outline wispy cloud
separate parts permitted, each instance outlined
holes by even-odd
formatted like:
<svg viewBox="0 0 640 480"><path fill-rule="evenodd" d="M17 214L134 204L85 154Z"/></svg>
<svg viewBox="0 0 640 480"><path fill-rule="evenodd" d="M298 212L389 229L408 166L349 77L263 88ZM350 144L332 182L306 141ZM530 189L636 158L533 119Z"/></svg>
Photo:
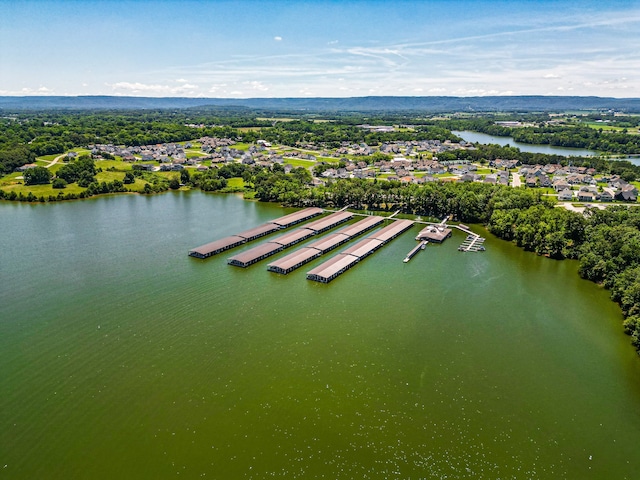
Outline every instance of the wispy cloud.
<svg viewBox="0 0 640 480"><path fill-rule="evenodd" d="M619 1L613 8L608 1L600 6L592 2L591 9L558 0L558 11L551 15L548 10L517 2L505 2L518 7L508 15L476 5L492 6L490 2L465 1L470 10L456 16L434 16L429 25L407 18L400 23L388 18L390 28L371 29L369 23L351 23L349 29L334 27L332 23L319 22L317 31L307 33L304 19L294 26L272 17L271 28L282 34L270 37L261 32L251 37L251 26L247 27L247 40L200 32L189 41L200 41L197 55L166 55L157 60L138 54L127 69L104 69L77 77L78 93L102 87L101 93L122 95L175 96L307 96L423 94L432 95L501 95L568 92L584 95L640 96L640 9ZM1 94L49 94L73 89L62 83L47 83L48 90L38 91L39 79L21 85L0 71ZM184 58L184 64L170 64L169 58ZM398 28L405 23L415 28Z"/></svg>

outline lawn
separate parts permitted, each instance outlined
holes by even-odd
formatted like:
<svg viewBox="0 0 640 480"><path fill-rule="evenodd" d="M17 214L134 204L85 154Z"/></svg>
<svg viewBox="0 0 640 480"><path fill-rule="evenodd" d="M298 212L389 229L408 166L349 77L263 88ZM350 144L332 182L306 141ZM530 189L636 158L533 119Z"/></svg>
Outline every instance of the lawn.
<svg viewBox="0 0 640 480"><path fill-rule="evenodd" d="M316 162L311 160L306 160L291 158L284 158L283 161L284 164L289 164L293 166L294 167L300 167L307 168L312 166L316 164Z"/></svg>
<svg viewBox="0 0 640 480"><path fill-rule="evenodd" d="M119 160L96 160L95 163L96 168L100 168L104 170L111 168L118 170L123 172L132 170L132 166L130 163ZM152 163L157 164L157 162L146 162L144 163Z"/></svg>
<svg viewBox="0 0 640 480"><path fill-rule="evenodd" d="M56 157L60 156L60 154L53 154L49 155L46 155L38 157L35 159L39 162L42 161L47 163L47 164L52 162Z"/></svg>
<svg viewBox="0 0 640 480"><path fill-rule="evenodd" d="M234 177L228 179L227 184L228 187L239 188L244 188L245 184L243 179L240 177Z"/></svg>
<svg viewBox="0 0 640 480"><path fill-rule="evenodd" d="M79 194L86 189L83 188L76 185L78 184L72 184L63 189L54 189L51 184L41 185L34 185L26 186L21 183L2 187L3 190L8 193L14 191L18 194L22 193L23 195L27 196L30 192L37 197L43 196L47 199L50 195L57 196L60 191L64 195L71 193Z"/></svg>

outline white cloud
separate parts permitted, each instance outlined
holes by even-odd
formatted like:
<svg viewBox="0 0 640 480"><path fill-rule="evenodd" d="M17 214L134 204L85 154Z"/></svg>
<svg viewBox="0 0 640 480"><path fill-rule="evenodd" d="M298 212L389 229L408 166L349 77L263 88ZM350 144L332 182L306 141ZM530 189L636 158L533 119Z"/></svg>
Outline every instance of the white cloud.
<svg viewBox="0 0 640 480"><path fill-rule="evenodd" d="M250 88L250 89L254 91L265 92L269 90L269 87L263 84L262 82L258 81L246 81L242 83Z"/></svg>
<svg viewBox="0 0 640 480"><path fill-rule="evenodd" d="M280 36L275 36L274 39L275 41L279 41L278 42L283 40L284 39Z"/></svg>
<svg viewBox="0 0 640 480"><path fill-rule="evenodd" d="M165 96L177 95L196 96L200 96L202 95L198 92L199 88L197 85L185 83L181 85L175 86L159 84L146 84L139 82L117 82L112 84L107 83L106 85L109 86L116 95L121 94L137 94Z"/></svg>

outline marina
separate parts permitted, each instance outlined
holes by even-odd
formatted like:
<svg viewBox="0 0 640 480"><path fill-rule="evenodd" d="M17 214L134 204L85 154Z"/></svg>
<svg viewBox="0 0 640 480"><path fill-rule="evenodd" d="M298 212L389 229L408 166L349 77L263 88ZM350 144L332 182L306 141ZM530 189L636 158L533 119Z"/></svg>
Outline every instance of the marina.
<svg viewBox="0 0 640 480"><path fill-rule="evenodd" d="M267 267L268 270L276 273L287 274L323 254L335 248L348 242L357 236L375 227L384 221L384 217L374 216L369 216L364 219L344 228L337 232L328 235L314 242L299 250L277 260L271 263Z"/></svg>
<svg viewBox="0 0 640 480"><path fill-rule="evenodd" d="M328 230L334 227L351 219L353 216L352 212L341 211L334 213L305 225L305 228L312 230L317 234Z"/></svg>
<svg viewBox="0 0 640 480"><path fill-rule="evenodd" d="M311 207L278 218L261 225L235 235L229 236L203 245L195 248L188 252L189 256L204 259L220 253L256 239L297 224L321 214L323 209L315 207Z"/></svg>
<svg viewBox="0 0 640 480"><path fill-rule="evenodd" d="M410 220L394 220L392 223L326 261L308 272L306 278L315 281L323 283L328 283L352 267L361 260L365 258L413 226L414 222Z"/></svg>
<svg viewBox="0 0 640 480"><path fill-rule="evenodd" d="M298 243L312 236L330 229L352 218L353 214L349 212L335 212L323 218L296 229L258 246L235 255L228 260L227 264L245 268L266 258L282 250Z"/></svg>

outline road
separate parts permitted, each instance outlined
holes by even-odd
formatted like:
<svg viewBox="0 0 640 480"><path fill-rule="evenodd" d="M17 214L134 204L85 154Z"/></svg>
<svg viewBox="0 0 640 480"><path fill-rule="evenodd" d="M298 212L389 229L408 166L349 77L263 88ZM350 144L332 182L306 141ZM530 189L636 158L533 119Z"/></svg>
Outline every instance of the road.
<svg viewBox="0 0 640 480"><path fill-rule="evenodd" d="M518 187L522 186L521 177L522 176L518 173L514 172L512 174L512 179L511 186L514 187Z"/></svg>
<svg viewBox="0 0 640 480"><path fill-rule="evenodd" d="M53 159L53 161L47 165L46 164L45 168L49 168L51 167L67 155L68 154L62 154Z"/></svg>

